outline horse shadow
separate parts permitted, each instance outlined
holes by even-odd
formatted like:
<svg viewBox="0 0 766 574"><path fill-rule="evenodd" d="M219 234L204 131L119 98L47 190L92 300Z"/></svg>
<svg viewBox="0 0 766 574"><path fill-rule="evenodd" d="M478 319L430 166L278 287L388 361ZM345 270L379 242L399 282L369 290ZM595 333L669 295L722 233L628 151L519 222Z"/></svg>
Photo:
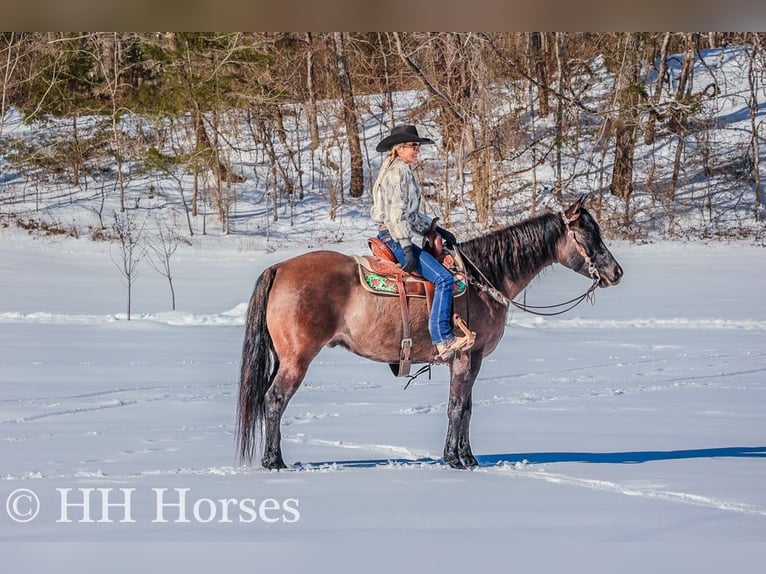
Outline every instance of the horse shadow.
<svg viewBox="0 0 766 574"><path fill-rule="evenodd" d="M707 458L766 458L766 446L754 447L732 446L698 449L604 452L550 452L510 453L475 455L481 467L490 467L508 464L549 464L571 462L599 464L638 464L647 462ZM398 458L322 461L295 464L292 468L301 469L330 467L347 468L370 468L386 466L405 466L444 465L443 459L422 457L416 459Z"/></svg>

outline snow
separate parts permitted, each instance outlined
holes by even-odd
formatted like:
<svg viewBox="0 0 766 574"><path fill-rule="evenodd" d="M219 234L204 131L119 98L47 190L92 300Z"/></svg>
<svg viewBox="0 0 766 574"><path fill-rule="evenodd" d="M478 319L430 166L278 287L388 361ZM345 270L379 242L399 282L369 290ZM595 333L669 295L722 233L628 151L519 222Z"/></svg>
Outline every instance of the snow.
<svg viewBox="0 0 766 574"><path fill-rule="evenodd" d="M326 197L306 197L291 219L284 205L275 224L258 187L237 208L233 234L224 237L209 215L209 232L180 245L172 260L177 309L172 311L167 281L143 262L134 286L132 316L127 320L125 283L114 265L115 246L86 237L101 198L95 182L82 194L59 183L34 195L17 190L11 210L83 231L78 238L32 236L15 227L0 228L0 545L2 572L132 572L225 572L234 566L248 571L413 572L500 571L598 573L758 571L766 538L766 360L765 251L753 242L606 242L626 272L623 281L561 317L541 318L514 310L499 348L485 360L475 388L471 440L481 466L471 471L450 470L439 462L446 432L447 368L439 367L405 387L387 368L336 348L319 354L283 418L284 455L291 470L272 472L237 462L235 441L238 371L247 303L258 275L268 266L308 249L325 248L361 254L370 231L368 198L347 201L333 222L327 216ZM551 304L584 293L590 281L556 266L535 280L525 294L528 304ZM736 137L743 83L726 67L727 89L714 112ZM149 182L158 186L155 212L171 198L173 183L135 178L130 193L140 193ZM3 122L4 135L31 129L12 110ZM367 146L380 135L380 123L369 121ZM692 211L677 222L689 230L697 225ZM715 67L728 66L737 54L726 50ZM456 216L460 236L475 225ZM15 174L3 174L0 180L10 190ZM418 104L417 92L408 92L407 108Z"/></svg>
<svg viewBox="0 0 766 574"><path fill-rule="evenodd" d="M432 379L419 378L406 389L386 368L336 348L322 351L286 412L283 425L285 457L295 469L276 473L237 464L234 440L238 366L246 304L256 277L265 266L294 252L259 253L217 249L212 255L185 245L179 253L175 277L180 309L171 313L162 276L145 272L136 284L134 320L125 321L123 291L106 245L70 239L40 241L7 231L1 246L0 361L0 498L5 503L18 488L32 490L40 499L41 512L31 523L15 523L0 506L0 537L4 546L4 571L91 570L129 571L142 564L158 569L202 571L238 565L257 569L280 566L280 570L384 571L393 568L452 572L467 568L594 572L753 570L766 537L765 350L766 309L761 304L766 277L762 248L744 244L610 244L626 273L622 285L597 292L596 299L559 318L537 318L515 311L500 347L485 362L475 389L471 440L482 467L472 471L452 471L438 463L446 430L447 368L435 368ZM557 266L535 281L528 293L528 302L559 301L587 288L587 280ZM91 523L83 523L83 489L89 489ZM123 489L131 489L130 522L125 522ZM107 515L102 515L102 490L109 489Z"/></svg>

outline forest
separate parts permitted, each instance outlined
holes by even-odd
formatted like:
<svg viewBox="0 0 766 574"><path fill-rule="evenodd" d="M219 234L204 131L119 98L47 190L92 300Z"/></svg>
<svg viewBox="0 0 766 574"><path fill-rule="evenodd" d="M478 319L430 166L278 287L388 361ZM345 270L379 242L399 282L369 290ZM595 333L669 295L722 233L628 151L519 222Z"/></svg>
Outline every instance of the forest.
<svg viewBox="0 0 766 574"><path fill-rule="evenodd" d="M109 210L120 213L148 206L171 205L187 234L242 232L247 213L265 210L271 221L289 220L309 201L322 203L319 217L335 218L346 205L364 206L380 158L370 150L396 124L413 123L439 143L416 171L431 205L443 220L470 230L490 228L586 192L608 235L631 239L651 237L764 237L762 181L764 81L763 34L707 32L610 33L346 33L3 33L0 37L0 218L4 225L67 227L51 210L51 198L96 198L91 238L108 238L116 225Z"/></svg>

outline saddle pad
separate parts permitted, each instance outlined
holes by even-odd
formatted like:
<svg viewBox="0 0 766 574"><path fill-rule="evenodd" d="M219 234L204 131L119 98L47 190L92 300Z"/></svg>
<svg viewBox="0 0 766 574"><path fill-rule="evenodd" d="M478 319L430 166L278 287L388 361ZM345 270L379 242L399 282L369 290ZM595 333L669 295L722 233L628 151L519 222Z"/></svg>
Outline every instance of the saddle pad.
<svg viewBox="0 0 766 574"><path fill-rule="evenodd" d="M354 257L357 259L360 279L362 284L367 290L380 295L398 295L396 276L386 275L377 272L370 268L370 257ZM408 296L421 297L425 297L425 290L421 285L428 282L420 276L405 275L404 279L405 289ZM460 297L466 290L465 276L461 273L453 273L455 284L453 292L453 297ZM397 270L401 273L401 268L390 264L393 270Z"/></svg>

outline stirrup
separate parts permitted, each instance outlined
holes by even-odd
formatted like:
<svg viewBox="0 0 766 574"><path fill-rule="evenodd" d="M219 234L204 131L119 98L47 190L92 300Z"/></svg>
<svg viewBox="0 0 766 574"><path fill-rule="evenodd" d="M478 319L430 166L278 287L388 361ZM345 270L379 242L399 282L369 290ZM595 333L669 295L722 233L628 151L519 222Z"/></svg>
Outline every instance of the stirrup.
<svg viewBox="0 0 766 574"><path fill-rule="evenodd" d="M456 353L468 350L473 346L475 339L474 337L462 336L457 336L443 343L439 343L436 345L437 353L435 360L439 362L447 361L453 357Z"/></svg>
<svg viewBox="0 0 766 574"><path fill-rule="evenodd" d="M461 317L456 314L452 317L455 325L463 334L455 337L445 342L436 344L437 354L434 360L438 362L446 361L452 358L456 353L469 350L475 344L475 333L469 329Z"/></svg>

